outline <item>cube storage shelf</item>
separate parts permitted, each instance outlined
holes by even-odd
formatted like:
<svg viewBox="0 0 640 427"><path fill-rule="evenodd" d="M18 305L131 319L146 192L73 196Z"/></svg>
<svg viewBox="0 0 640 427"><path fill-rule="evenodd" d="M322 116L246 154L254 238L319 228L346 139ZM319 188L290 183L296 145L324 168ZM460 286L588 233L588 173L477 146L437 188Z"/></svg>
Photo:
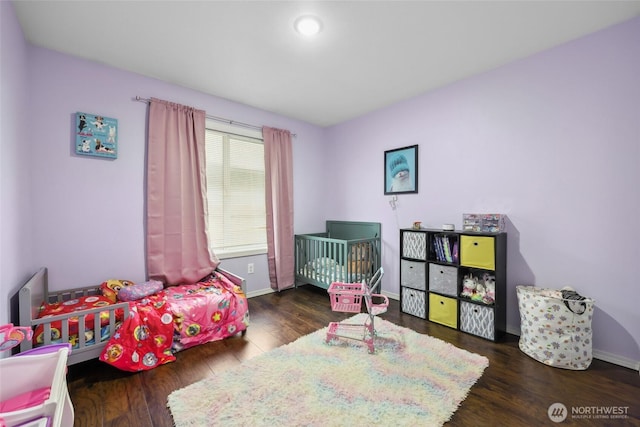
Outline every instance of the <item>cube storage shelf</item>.
<svg viewBox="0 0 640 427"><path fill-rule="evenodd" d="M447 231L432 229L401 229L400 234L400 287L401 311L406 313L493 341L499 340L506 332L506 280L507 234L503 232L492 233L464 231ZM485 301L465 296L468 292L463 293L465 278L473 278L483 285L487 281L495 282L495 296Z"/></svg>

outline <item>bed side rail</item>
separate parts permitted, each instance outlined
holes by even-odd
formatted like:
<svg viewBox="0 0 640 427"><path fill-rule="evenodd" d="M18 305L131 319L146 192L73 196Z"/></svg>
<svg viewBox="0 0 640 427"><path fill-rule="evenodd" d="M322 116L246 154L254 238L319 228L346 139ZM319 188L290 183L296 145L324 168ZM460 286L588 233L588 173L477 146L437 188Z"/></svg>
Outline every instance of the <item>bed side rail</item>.
<svg viewBox="0 0 640 427"><path fill-rule="evenodd" d="M49 345L55 342L70 342L73 347L68 359L68 364L72 365L79 362L99 357L109 338L114 335L122 320L129 316L129 303L125 302L107 306L100 307L33 320L31 325L35 329L38 325L43 325L42 337L43 341L42 345ZM74 340L70 341L69 322L72 317L78 317L78 333ZM100 313L108 312L109 320L108 325L102 326ZM86 317L92 314L94 315L93 323L86 326ZM60 322L60 328L52 333L52 326L53 322ZM117 318L116 313L119 309L123 310L122 318ZM28 342L30 349L33 343ZM102 328L107 328L103 333Z"/></svg>
<svg viewBox="0 0 640 427"><path fill-rule="evenodd" d="M87 287L63 290L55 291L48 291L46 299L47 303L56 303L63 302L83 297L90 296L102 296L102 291L99 284Z"/></svg>
<svg viewBox="0 0 640 427"><path fill-rule="evenodd" d="M88 346L95 345L86 343L90 340L90 334L93 333L96 344L101 341L101 329L102 329L100 313L108 312L109 320L108 327L109 337L113 335L119 322L125 319L129 316L129 302L123 302L102 307L99 307L37 319L33 319L31 323L34 328L43 324L43 341L42 345L49 345L59 340L62 342L69 342L69 322L71 318L78 318L78 333L77 342L72 343L79 348L73 348L71 352L77 352ZM59 331L53 334L54 339L52 339L52 323L60 322L60 327ZM87 328L86 320L89 315L94 315L93 324ZM122 310L123 314L121 318L117 318L116 313L117 310Z"/></svg>

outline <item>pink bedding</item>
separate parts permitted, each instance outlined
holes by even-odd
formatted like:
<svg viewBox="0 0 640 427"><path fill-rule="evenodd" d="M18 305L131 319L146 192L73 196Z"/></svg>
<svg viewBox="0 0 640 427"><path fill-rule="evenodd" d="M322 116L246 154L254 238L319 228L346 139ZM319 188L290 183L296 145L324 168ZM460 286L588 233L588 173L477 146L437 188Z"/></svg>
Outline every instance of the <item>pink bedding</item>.
<svg viewBox="0 0 640 427"><path fill-rule="evenodd" d="M173 353L197 345L226 338L245 330L248 325L249 318L247 300L241 288L233 283L222 274L216 271L207 279L195 284L169 287L158 293L130 303L131 313L107 344L100 357L101 360L123 370L132 371L146 370L175 360Z"/></svg>
<svg viewBox="0 0 640 427"><path fill-rule="evenodd" d="M171 287L164 290L167 297L167 303L174 320L174 333L173 348L177 351L200 344L225 338L245 330L248 325L248 312L246 299L240 287L236 286L228 278L217 272L217 279L192 285L186 285Z"/></svg>

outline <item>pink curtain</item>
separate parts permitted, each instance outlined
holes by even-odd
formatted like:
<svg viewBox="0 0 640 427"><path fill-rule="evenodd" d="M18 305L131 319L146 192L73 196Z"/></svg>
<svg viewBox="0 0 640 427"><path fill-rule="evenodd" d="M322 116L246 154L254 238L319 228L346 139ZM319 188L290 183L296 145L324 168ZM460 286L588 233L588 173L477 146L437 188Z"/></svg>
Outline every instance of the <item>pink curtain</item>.
<svg viewBox="0 0 640 427"><path fill-rule="evenodd" d="M205 141L205 111L152 98L149 105L147 158L146 249L147 273L150 279L160 280L169 285L195 282L214 271L220 261L209 250L207 234Z"/></svg>
<svg viewBox="0 0 640 427"><path fill-rule="evenodd" d="M291 135L289 131L263 127L263 135L265 155L266 216L268 253L267 253L271 288L278 291L289 288L294 286L294 243L293 220L293 165Z"/></svg>

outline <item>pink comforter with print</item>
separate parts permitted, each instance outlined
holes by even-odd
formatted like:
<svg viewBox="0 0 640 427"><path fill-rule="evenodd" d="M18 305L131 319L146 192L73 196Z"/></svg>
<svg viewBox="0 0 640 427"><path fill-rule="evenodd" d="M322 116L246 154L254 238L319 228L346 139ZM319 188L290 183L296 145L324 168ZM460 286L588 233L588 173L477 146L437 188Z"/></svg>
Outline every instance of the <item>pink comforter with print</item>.
<svg viewBox="0 0 640 427"><path fill-rule="evenodd" d="M168 310L173 314L174 330L173 349L177 351L201 344L226 338L245 330L248 324L248 314L247 301L242 289L219 272L215 272L213 277L209 280L190 285L173 286L164 289Z"/></svg>
<svg viewBox="0 0 640 427"><path fill-rule="evenodd" d="M130 302L130 313L107 344L100 357L101 360L122 370L135 371L147 370L175 360L174 352L201 344L226 338L246 330L249 320L247 300L241 288L232 282L220 272L216 271L210 276L195 284L168 287L158 293Z"/></svg>

